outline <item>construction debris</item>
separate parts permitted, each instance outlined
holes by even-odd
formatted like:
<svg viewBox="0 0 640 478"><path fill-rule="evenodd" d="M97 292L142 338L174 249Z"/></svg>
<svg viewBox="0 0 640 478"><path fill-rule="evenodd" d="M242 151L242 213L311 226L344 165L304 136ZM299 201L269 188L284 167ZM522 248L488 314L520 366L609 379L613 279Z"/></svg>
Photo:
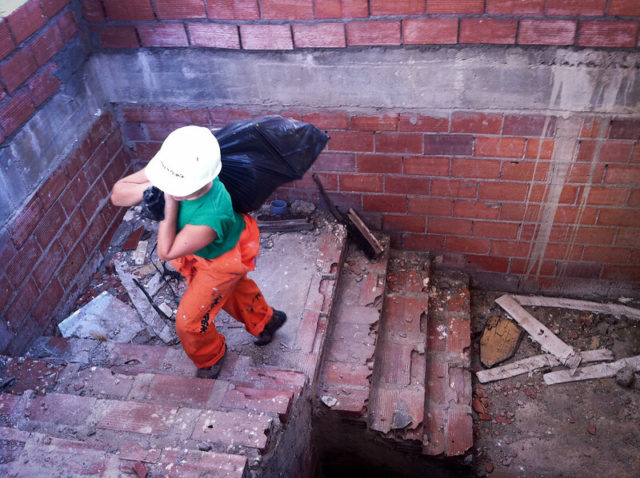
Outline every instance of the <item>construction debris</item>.
<svg viewBox="0 0 640 478"><path fill-rule="evenodd" d="M560 361L550 354L541 354L488 370L479 371L475 374L481 383L485 383L500 380L527 373L532 372L538 369L555 367L561 365ZM605 349L585 351L580 353L581 357L583 363L606 361L610 361L614 359L613 353L609 350Z"/></svg>
<svg viewBox="0 0 640 478"><path fill-rule="evenodd" d="M105 291L64 320L58 325L63 337L88 338L104 337L110 341L119 342L130 342L146 329L135 310Z"/></svg>
<svg viewBox="0 0 640 478"><path fill-rule="evenodd" d="M624 358L611 363L603 363L580 368L576 371L575 375L571 375L569 371L565 370L561 370L548 373L543 376L545 384L549 385L568 382L600 378L614 377L622 368L629 367L635 372L640 371L640 355L632 357Z"/></svg>
<svg viewBox="0 0 640 478"><path fill-rule="evenodd" d="M512 357L516 351L522 334L520 328L511 321L500 317L495 316L490 318L483 332L480 343L480 359L483 365L489 368Z"/></svg>
<svg viewBox="0 0 640 478"><path fill-rule="evenodd" d="M599 313L610 314L617 317L623 316L640 321L640 310L628 306L616 304L605 304L593 302L563 298L552 298L540 296L532 296L515 295L511 296L522 306L533 306L552 307L565 308Z"/></svg>
<svg viewBox="0 0 640 478"><path fill-rule="evenodd" d="M556 357L562 364L567 366L573 370L577 368L581 360L581 356L577 354L575 350L560 339L543 324L530 314L510 295L506 294L495 300L504 309L519 323L521 327L527 331L532 339L540 344L543 351L550 353Z"/></svg>

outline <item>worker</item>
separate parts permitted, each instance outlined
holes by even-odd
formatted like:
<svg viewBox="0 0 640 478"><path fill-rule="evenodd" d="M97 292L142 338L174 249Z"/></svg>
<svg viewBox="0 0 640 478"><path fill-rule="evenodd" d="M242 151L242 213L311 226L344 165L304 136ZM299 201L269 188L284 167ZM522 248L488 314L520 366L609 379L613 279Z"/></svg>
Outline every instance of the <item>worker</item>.
<svg viewBox="0 0 640 478"><path fill-rule="evenodd" d="M220 148L216 139L208 128L196 126L187 126L175 130L167 136L160 149L145 168L117 181L112 190L111 201L116 206L131 206L142 201L144 192L153 185L165 193L164 219L159 222L157 252L160 260L168 260L186 278L187 288L176 313L176 330L185 351L197 367L197 377L214 379L220 372L226 351L225 338L215 328L214 319L221 308L243 324L248 332L256 337L256 345L267 345L286 320L286 314L269 306L255 282L247 277L248 272L255 269L255 261L259 251L259 231L255 218L234 211L229 193L218 177L222 166Z"/></svg>

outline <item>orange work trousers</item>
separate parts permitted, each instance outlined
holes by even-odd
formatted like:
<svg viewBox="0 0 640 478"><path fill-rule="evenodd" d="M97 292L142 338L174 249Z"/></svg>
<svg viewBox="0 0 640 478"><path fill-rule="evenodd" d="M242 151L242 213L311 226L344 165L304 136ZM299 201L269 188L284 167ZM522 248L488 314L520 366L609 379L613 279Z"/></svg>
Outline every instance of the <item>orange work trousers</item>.
<svg viewBox="0 0 640 478"><path fill-rule="evenodd" d="M216 363L225 353L225 337L215 329L214 318L222 308L237 320L245 325L245 329L254 336L259 335L273 315L273 310L267 303L255 282L247 277L248 272L255 269L255 260L259 251L259 231L255 219L244 214L245 227L236 246L224 254L214 259L206 259L192 254L174 260L170 263L185 277L188 287L181 301L176 314L176 330L186 353L198 368L206 368Z"/></svg>

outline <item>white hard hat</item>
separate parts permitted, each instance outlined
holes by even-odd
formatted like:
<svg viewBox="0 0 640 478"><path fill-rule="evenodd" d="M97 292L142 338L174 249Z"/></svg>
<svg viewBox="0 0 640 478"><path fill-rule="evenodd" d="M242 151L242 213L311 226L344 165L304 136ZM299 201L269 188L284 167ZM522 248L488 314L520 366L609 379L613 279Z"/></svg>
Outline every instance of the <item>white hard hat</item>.
<svg viewBox="0 0 640 478"><path fill-rule="evenodd" d="M157 154L152 158L145 169L145 173L152 185L173 196L183 197L191 194L203 187L218 176L222 166L220 148L216 138L208 128L199 126L185 126L175 130L168 135Z"/></svg>

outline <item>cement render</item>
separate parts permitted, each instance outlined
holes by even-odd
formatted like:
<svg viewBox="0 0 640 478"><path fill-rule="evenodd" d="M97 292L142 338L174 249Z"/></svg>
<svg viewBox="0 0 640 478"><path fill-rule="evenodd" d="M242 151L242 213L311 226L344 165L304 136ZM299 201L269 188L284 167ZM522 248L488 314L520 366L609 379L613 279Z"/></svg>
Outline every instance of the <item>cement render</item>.
<svg viewBox="0 0 640 478"><path fill-rule="evenodd" d="M95 54L90 58L88 71L103 88L107 101L118 103L173 104L184 106L254 105L346 109L386 109L419 110L447 114L452 110L541 112L561 115L577 112L628 115L637 114L640 109L640 52L581 50L555 48L467 47L374 48L337 50L306 50L290 52L255 52L200 49L142 49L132 52Z"/></svg>

